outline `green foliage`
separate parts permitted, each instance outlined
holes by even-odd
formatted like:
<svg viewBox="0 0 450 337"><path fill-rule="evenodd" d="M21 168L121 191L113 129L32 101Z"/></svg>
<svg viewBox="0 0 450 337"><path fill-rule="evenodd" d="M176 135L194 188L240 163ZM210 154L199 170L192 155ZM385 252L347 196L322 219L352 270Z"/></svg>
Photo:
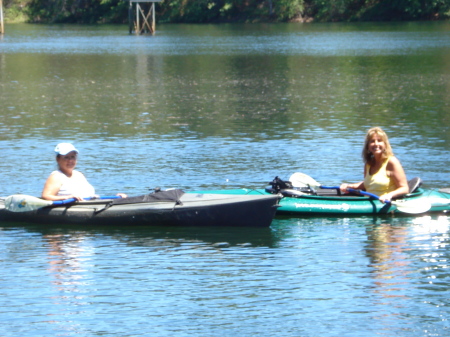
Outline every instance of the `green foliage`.
<svg viewBox="0 0 450 337"><path fill-rule="evenodd" d="M288 21L295 18L303 16L304 8L304 0L277 0L275 3L275 13L277 20L282 21Z"/></svg>
<svg viewBox="0 0 450 337"><path fill-rule="evenodd" d="M90 23L111 22L113 23L126 22L128 7L128 3L120 0L30 0L26 12L32 22L59 23Z"/></svg>
<svg viewBox="0 0 450 337"><path fill-rule="evenodd" d="M450 9L450 1L446 0L328 0L310 1L310 15L320 21L391 21L414 20L431 20L448 18Z"/></svg>
<svg viewBox="0 0 450 337"><path fill-rule="evenodd" d="M445 17L445 13L450 10L450 1L446 0L393 0L389 1L385 0L380 2L375 6L362 15L362 19L366 19L382 21L405 20L432 20Z"/></svg>
<svg viewBox="0 0 450 337"><path fill-rule="evenodd" d="M208 22L244 22L267 21L286 21L302 15L304 0L164 0L159 4L158 17L160 21L167 22L193 22L197 23Z"/></svg>
<svg viewBox="0 0 450 337"><path fill-rule="evenodd" d="M197 23L214 22L249 21L257 19L268 18L269 14L269 10L268 1L264 0L175 0L163 0L159 5L158 16L162 22L193 22Z"/></svg>
<svg viewBox="0 0 450 337"><path fill-rule="evenodd" d="M27 21L27 17L25 13L20 6L15 6L15 5L4 9L4 20L9 23L19 22L23 22Z"/></svg>
<svg viewBox="0 0 450 337"><path fill-rule="evenodd" d="M25 7L26 9L27 4L25 1L9 0L3 0L3 4L4 18L5 21L10 23L17 22L23 22L27 20L24 10Z"/></svg>
<svg viewBox="0 0 450 337"><path fill-rule="evenodd" d="M312 18L316 21L382 21L405 20L427 20L446 19L450 17L450 0L164 0L156 5L156 18L158 22L208 23L229 22L256 22L260 21L283 22ZM5 17L9 22L20 20L27 16L31 22L54 23L127 23L129 2L124 0L4 0Z"/></svg>

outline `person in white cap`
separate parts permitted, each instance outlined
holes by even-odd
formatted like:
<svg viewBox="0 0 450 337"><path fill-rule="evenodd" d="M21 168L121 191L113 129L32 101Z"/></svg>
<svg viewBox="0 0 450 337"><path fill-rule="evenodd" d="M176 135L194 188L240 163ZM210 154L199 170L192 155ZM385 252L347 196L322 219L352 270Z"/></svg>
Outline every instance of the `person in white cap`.
<svg viewBox="0 0 450 337"><path fill-rule="evenodd" d="M60 143L55 147L56 159L58 166L58 170L53 171L47 179L42 192L42 198L48 200L54 201L63 200L74 198L79 201L85 199L83 198L95 197L95 189L87 180L83 174L75 169L77 162L77 156L79 152L71 143ZM118 195L122 197L126 197L126 195L119 193Z"/></svg>

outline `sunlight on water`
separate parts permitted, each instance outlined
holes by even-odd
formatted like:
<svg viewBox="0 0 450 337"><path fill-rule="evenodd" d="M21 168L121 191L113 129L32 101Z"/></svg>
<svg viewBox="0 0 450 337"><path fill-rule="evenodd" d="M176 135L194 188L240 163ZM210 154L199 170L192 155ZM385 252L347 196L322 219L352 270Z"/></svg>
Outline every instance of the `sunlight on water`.
<svg viewBox="0 0 450 337"><path fill-rule="evenodd" d="M18 331L14 322L21 322L21 331L28 331L27 325L44 335L61 333L89 335L107 331L112 335L136 335L143 327L147 333L181 336L186 334L205 335L213 331L228 336L240 331L285 336L314 333L324 335L345 335L351 321L358 320L360 325L354 331L364 331L368 334L422 336L425 330L442 337L447 326L447 300L440 295L446 288L445 280L448 256L444 249L448 241L449 221L447 217L432 218L422 217L411 221L395 220L373 224L370 220L296 219L278 219L268 231L257 229L210 230L206 229L116 229L92 230L33 228L26 230L15 228L3 228L1 237L3 269L15 268L15 274L5 274L1 281L6 287L2 293L10 298L1 316L13 318L6 336L13 336ZM102 315L102 325L90 317ZM333 334L328 331L328 325L333 325ZM283 330L278 330L281 319Z"/></svg>
<svg viewBox="0 0 450 337"><path fill-rule="evenodd" d="M387 130L392 145L409 178L419 175L427 188L449 187L450 103L448 89L450 40L447 22L426 23L275 25L157 25L156 36L129 36L123 26L8 25L0 43L0 136L2 183L1 197L18 193L40 195L47 174L55 169L54 146L61 141L73 142L80 151L78 166L102 196L122 192L132 195L143 194L156 187L195 190L231 188L262 188L277 175L286 180L293 172L304 172L326 186L362 179L361 149L366 129L377 124ZM364 218L311 218L277 217L270 228L97 228L0 223L0 316L8 328L0 328L3 337L54 336L237 336L364 336L445 337L449 332L448 268L449 216Z"/></svg>

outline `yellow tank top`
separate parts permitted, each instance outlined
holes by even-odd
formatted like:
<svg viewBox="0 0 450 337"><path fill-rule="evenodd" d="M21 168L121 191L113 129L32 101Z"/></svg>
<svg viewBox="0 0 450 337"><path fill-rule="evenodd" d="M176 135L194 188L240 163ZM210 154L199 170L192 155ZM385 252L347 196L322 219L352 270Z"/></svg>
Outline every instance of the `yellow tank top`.
<svg viewBox="0 0 450 337"><path fill-rule="evenodd" d="M390 158L387 158L383 163L379 170L374 174L370 176L370 165L366 163L366 175L364 178L364 184L366 191L376 195L380 196L395 190L396 188L395 182L391 178L387 176L386 167L388 162Z"/></svg>

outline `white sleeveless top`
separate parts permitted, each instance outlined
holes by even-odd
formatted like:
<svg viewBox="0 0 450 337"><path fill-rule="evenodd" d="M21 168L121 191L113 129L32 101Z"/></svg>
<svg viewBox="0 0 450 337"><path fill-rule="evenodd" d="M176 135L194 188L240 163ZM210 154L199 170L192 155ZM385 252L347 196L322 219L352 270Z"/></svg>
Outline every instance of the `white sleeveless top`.
<svg viewBox="0 0 450 337"><path fill-rule="evenodd" d="M95 195L95 189L87 180L82 174L78 176L80 179L71 179L64 174L64 173L59 170L51 172L54 174L60 174L63 182L57 195L59 196L72 195L76 195L80 196L84 198L91 197Z"/></svg>

